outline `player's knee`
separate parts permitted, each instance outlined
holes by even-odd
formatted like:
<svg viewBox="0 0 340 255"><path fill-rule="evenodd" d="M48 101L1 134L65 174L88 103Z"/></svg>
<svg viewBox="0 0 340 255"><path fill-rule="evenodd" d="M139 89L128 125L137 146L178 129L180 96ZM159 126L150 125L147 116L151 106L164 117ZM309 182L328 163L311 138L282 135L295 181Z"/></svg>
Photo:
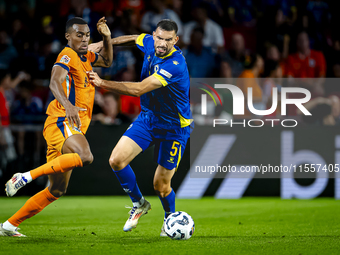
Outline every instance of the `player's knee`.
<svg viewBox="0 0 340 255"><path fill-rule="evenodd" d="M93 154L92 155L91 151L86 151L88 152L84 152L79 154L83 163L83 167L84 166L88 165L92 163L94 159Z"/></svg>
<svg viewBox="0 0 340 255"><path fill-rule="evenodd" d="M126 163L118 157L114 156L111 156L109 160L109 163L112 169L116 171L122 170L126 165Z"/></svg>
<svg viewBox="0 0 340 255"><path fill-rule="evenodd" d="M155 180L153 184L154 188L155 191L157 195L161 197L165 197L170 194L171 190L171 188L170 183L166 183L161 181Z"/></svg>
<svg viewBox="0 0 340 255"><path fill-rule="evenodd" d="M49 190L50 192L53 196L58 198L66 194L67 188L65 187L66 188L61 188Z"/></svg>

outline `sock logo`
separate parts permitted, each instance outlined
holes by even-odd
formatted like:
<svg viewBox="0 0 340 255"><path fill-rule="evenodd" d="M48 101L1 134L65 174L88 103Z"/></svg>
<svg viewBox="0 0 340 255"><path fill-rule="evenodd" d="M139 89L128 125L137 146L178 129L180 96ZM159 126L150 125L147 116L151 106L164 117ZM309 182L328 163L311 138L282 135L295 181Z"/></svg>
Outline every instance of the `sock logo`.
<svg viewBox="0 0 340 255"><path fill-rule="evenodd" d="M127 193L131 193L130 189L128 188L123 188L123 190Z"/></svg>

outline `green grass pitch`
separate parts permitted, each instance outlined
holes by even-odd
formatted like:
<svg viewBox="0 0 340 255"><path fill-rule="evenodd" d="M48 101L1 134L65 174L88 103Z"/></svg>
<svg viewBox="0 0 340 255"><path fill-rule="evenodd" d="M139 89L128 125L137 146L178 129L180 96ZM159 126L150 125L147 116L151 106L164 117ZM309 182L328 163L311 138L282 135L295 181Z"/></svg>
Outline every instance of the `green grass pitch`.
<svg viewBox="0 0 340 255"><path fill-rule="evenodd" d="M245 198L238 200L216 200L212 198L204 198L200 200L177 200L177 209L188 212L194 219L196 227L193 237L186 241L176 241L166 237L159 237L163 216L161 204L157 197L148 198L152 205L152 210L141 219L136 229L131 232L125 233L122 229L128 215L128 210L123 207L131 203L127 197L70 197L66 196L53 203L38 215L21 224L21 231L27 238L0 237L0 254L149 254L298 254L340 254L340 202L333 199L323 198L312 200L282 200L278 198ZM27 198L23 197L6 198L2 197L0 201L0 222L4 221L23 205Z"/></svg>

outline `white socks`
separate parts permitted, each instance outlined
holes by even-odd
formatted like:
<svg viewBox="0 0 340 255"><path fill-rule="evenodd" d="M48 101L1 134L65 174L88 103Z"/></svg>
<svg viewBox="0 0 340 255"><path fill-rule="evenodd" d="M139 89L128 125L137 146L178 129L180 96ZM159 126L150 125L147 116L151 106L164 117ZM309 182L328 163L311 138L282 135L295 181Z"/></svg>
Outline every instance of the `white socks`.
<svg viewBox="0 0 340 255"><path fill-rule="evenodd" d="M29 183L32 181L32 177L30 173L30 171L29 171L27 172L26 172L22 174L24 179L28 181L26 182Z"/></svg>

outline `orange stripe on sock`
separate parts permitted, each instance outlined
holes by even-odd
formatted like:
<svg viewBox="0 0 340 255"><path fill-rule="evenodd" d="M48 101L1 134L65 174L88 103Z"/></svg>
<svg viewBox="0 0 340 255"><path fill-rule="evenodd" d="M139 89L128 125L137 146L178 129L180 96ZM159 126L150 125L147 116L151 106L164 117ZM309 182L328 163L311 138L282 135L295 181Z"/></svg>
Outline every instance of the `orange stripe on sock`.
<svg viewBox="0 0 340 255"><path fill-rule="evenodd" d="M49 191L48 188L47 188L32 197L28 200L26 202L22 208L21 208L10 218L8 220L11 224L17 227L21 223L25 220L35 215L41 211L48 205L59 198L54 197Z"/></svg>
<svg viewBox="0 0 340 255"><path fill-rule="evenodd" d="M41 166L35 169L30 171L33 180L41 176L67 172L71 170L76 167L81 167L83 166L82 161L80 157L77 153L71 153L69 154L64 154Z"/></svg>

